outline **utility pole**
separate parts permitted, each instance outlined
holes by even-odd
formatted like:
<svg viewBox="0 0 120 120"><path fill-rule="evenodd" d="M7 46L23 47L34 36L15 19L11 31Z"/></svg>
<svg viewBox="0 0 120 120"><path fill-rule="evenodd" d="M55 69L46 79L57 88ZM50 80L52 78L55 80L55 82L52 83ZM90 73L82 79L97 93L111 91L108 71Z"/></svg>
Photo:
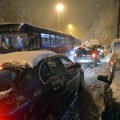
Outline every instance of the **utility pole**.
<svg viewBox="0 0 120 120"><path fill-rule="evenodd" d="M120 0L118 0L118 15L117 28L117 33L116 37L119 38L120 37L119 33L120 35Z"/></svg>

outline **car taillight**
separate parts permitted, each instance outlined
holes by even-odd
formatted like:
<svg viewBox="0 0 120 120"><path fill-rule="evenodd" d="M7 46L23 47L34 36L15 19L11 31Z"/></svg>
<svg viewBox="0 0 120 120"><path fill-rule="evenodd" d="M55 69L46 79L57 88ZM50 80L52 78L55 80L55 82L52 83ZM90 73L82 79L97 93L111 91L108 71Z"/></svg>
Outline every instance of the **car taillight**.
<svg viewBox="0 0 120 120"><path fill-rule="evenodd" d="M0 120L10 120L6 118L1 118L0 116Z"/></svg>
<svg viewBox="0 0 120 120"><path fill-rule="evenodd" d="M97 54L96 56L96 53L92 53L92 57L95 58L96 58Z"/></svg>
<svg viewBox="0 0 120 120"><path fill-rule="evenodd" d="M9 107L5 106L2 102L0 105L1 106L0 109L0 120L10 120L10 119L7 113L8 113L9 109ZM13 119L12 118L12 120L13 120Z"/></svg>
<svg viewBox="0 0 120 120"><path fill-rule="evenodd" d="M0 70L4 69L3 68L3 66L0 66Z"/></svg>
<svg viewBox="0 0 120 120"><path fill-rule="evenodd" d="M111 59L109 62L110 65L113 65L114 63Z"/></svg>

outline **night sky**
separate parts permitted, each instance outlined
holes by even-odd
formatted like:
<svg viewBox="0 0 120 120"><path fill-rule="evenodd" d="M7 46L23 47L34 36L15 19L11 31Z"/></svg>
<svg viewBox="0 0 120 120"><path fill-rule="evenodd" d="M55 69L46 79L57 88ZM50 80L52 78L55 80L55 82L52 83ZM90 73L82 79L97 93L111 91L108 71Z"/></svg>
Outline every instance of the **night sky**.
<svg viewBox="0 0 120 120"><path fill-rule="evenodd" d="M64 32L67 33L71 32L72 35L81 39L84 39L86 35L89 31L93 25L98 19L99 21L99 16L103 9L105 9L108 4L110 0L1 0L1 4L6 2L7 3L8 1L11 2L12 6L12 8L6 8L9 9L13 9L13 11L17 11L17 15L21 17L20 18L18 21L28 22L39 26L42 27L50 29L57 30L58 16L56 8L57 3L61 3L64 5L64 9L60 14L60 25L59 29ZM72 24L73 25L73 29L71 30L72 31L68 30L68 24ZM9 2L8 4L10 4ZM8 9L7 11L9 11Z"/></svg>

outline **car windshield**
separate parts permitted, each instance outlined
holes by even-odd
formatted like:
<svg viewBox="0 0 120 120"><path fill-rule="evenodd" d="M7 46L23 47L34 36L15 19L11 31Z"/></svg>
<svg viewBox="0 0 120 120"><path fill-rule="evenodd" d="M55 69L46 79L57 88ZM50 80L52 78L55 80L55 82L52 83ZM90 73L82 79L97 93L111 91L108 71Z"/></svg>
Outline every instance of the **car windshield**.
<svg viewBox="0 0 120 120"><path fill-rule="evenodd" d="M14 81L17 75L18 74L13 71L8 69L2 69L4 70L0 70L0 91L3 91L7 90L11 88L11 84L13 81L13 79Z"/></svg>

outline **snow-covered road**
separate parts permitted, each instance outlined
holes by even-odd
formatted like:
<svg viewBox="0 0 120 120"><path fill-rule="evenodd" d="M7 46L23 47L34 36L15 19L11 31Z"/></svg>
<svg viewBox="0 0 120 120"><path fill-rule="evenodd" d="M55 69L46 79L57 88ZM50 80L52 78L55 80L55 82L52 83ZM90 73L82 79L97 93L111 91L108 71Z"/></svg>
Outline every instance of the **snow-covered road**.
<svg viewBox="0 0 120 120"><path fill-rule="evenodd" d="M115 72L114 79L112 82L112 83L109 87L108 83L107 83L97 80L97 76L106 74L106 67L105 67L111 56L112 55L107 55L106 57L101 60L101 62L98 67L90 66L84 69L85 79L85 87L84 91L81 92L78 97L79 98L78 103L71 111L71 113L72 114L68 115L68 119L63 119L66 120L120 120L120 82L120 70L118 70Z"/></svg>
<svg viewBox="0 0 120 120"><path fill-rule="evenodd" d="M108 84L103 82L102 83L98 83L97 81L96 85L99 86L100 90L100 92L97 92L96 90L97 95L98 93L99 95L98 94L95 99L94 95L93 97L98 106L105 107L104 110L105 110L103 116L103 120L120 120L120 69L116 69L116 71L114 73L114 80L113 78L112 82L110 86L106 85ZM97 76L99 74L106 74L106 67L105 69L106 64L109 60L111 56L110 53L109 55L105 57L105 58L101 60L102 64L99 65L99 67L93 69L95 70L93 70L95 75ZM101 103L99 99L100 94L102 95L103 95L104 102L103 106ZM118 63L116 66L118 66L115 68L119 68L118 65L119 67ZM98 90L97 86L95 89ZM94 91L93 93L95 93ZM97 97L98 96L98 99Z"/></svg>

